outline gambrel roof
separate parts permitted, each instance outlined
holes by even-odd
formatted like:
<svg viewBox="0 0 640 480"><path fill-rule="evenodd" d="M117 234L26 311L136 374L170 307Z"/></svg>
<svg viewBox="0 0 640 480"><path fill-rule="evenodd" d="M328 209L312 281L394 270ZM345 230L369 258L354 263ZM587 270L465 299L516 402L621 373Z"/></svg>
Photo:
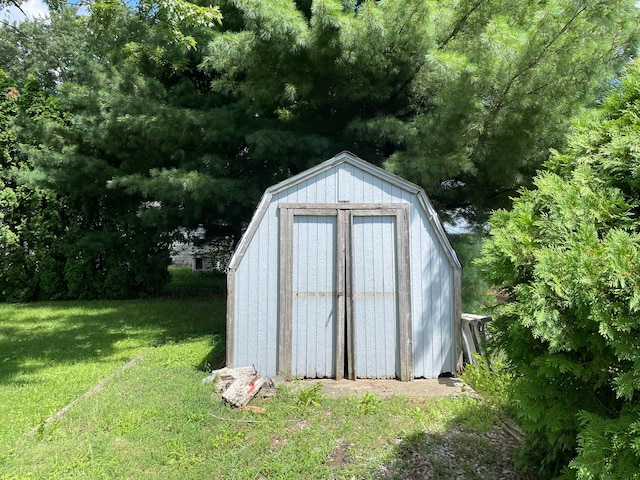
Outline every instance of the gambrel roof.
<svg viewBox="0 0 640 480"><path fill-rule="evenodd" d="M230 261L229 269L234 270L238 266L266 211L273 197L279 193L292 188L328 170L336 168L344 164L348 164L369 174L385 182L416 196L420 204L426 213L430 223L436 232L437 238L451 265L456 269L461 269L461 265L433 206L422 188L402 178L368 162L347 151L343 151L330 159L270 187L266 190L251 221L236 250Z"/></svg>

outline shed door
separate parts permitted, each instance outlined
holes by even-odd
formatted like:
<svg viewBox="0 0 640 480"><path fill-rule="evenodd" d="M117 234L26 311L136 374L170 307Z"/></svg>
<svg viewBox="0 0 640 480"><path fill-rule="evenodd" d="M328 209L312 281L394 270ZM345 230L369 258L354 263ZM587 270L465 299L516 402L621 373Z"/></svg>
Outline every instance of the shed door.
<svg viewBox="0 0 640 480"><path fill-rule="evenodd" d="M336 254L337 216L295 216L293 220L292 297L292 375L298 377L322 378L335 376L336 310Z"/></svg>
<svg viewBox="0 0 640 480"><path fill-rule="evenodd" d="M355 375L359 378L393 378L400 375L399 366L397 276L396 216L361 216L355 212L352 221L351 264L352 286L351 291L353 310L351 317L354 331L354 347Z"/></svg>
<svg viewBox="0 0 640 480"><path fill-rule="evenodd" d="M282 376L314 377L383 378L398 377L404 380L410 380L412 366L408 255L407 205L384 206L353 204L303 205L281 204L280 287L280 303L278 371Z"/></svg>

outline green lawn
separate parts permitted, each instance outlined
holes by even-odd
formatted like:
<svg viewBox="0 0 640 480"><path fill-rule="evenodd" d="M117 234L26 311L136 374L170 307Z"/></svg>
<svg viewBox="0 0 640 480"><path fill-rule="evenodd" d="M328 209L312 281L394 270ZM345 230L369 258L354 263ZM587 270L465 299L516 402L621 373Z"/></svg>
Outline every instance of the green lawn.
<svg viewBox="0 0 640 480"><path fill-rule="evenodd" d="M497 426L496 415L490 407L469 397L416 400L401 398L383 399L367 394L361 398L337 400L324 397L302 381L281 388L273 398L253 401L267 410L264 415L234 410L224 405L212 386L200 383L205 374L199 366L224 354L225 299L212 297L112 302L70 302L0 306L0 479L86 479L303 478L427 478L446 479L461 475L468 479L507 478L498 474L505 465L510 468L510 451ZM60 420L43 427L42 421L107 377L142 352L145 356L133 367L118 374L101 391L75 405ZM490 441L497 434L499 442Z"/></svg>
<svg viewBox="0 0 640 480"><path fill-rule="evenodd" d="M224 352L224 301L220 299L198 299L182 300L160 299L154 300L111 302L68 302L15 305L0 304L0 419L0 446L33 428L50 415L97 383L139 353L170 342L182 342L191 339L206 343L209 350L215 348Z"/></svg>

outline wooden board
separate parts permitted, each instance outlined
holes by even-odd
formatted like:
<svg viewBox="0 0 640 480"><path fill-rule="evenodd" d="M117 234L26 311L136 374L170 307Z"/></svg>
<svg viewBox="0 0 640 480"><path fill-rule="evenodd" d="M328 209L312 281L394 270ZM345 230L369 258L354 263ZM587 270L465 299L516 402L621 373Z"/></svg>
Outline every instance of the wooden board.
<svg viewBox="0 0 640 480"><path fill-rule="evenodd" d="M223 393L222 398L233 406L239 407L247 405L257 394L265 383L266 380L258 373L245 374L244 373L239 375Z"/></svg>

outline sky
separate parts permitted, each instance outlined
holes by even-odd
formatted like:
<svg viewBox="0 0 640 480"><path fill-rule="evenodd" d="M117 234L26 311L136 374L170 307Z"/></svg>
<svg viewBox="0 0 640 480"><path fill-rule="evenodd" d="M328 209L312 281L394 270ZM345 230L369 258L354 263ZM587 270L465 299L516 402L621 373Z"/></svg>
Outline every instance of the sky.
<svg viewBox="0 0 640 480"><path fill-rule="evenodd" d="M0 19L5 20L11 23L15 21L21 21L25 19L25 13L29 19L30 18L47 17L49 11L46 3L42 0L29 0L22 3L21 8L24 12L24 15L21 11L14 7L7 8L0 11Z"/></svg>

